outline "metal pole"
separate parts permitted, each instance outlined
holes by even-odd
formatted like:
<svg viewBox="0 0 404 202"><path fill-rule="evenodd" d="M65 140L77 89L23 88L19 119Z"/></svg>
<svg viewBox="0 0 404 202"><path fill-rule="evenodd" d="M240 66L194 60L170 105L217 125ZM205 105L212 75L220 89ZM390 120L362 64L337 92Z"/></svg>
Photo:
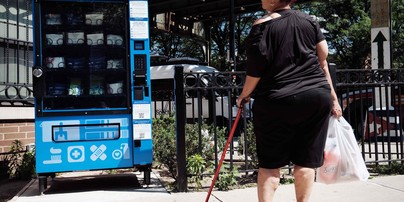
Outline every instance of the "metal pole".
<svg viewBox="0 0 404 202"><path fill-rule="evenodd" d="M393 42L392 33L393 26L392 21L392 2L393 1L389 0L388 4L389 10L389 33L390 37L389 35L390 41L389 39L390 46L389 44L390 50L390 67L391 69L395 68L393 66L393 58L394 60L393 55L394 57L393 50L393 45L392 40Z"/></svg>
<svg viewBox="0 0 404 202"><path fill-rule="evenodd" d="M176 135L177 153L176 151L177 157L177 188L179 192L186 192L187 190L186 162L185 131L185 106L184 87L184 83L183 66L175 66L174 82L175 100L176 114L175 112L176 122Z"/></svg>
<svg viewBox="0 0 404 202"><path fill-rule="evenodd" d="M211 64L211 24L206 22L204 24L205 33L206 31L205 42L206 47L205 56L206 61L210 66Z"/></svg>
<svg viewBox="0 0 404 202"><path fill-rule="evenodd" d="M235 71L236 70L236 66L235 49L235 15L234 11L235 7L234 0L229 0L230 2L230 11L229 30L229 34L230 38L229 41L229 56L231 68L231 70Z"/></svg>

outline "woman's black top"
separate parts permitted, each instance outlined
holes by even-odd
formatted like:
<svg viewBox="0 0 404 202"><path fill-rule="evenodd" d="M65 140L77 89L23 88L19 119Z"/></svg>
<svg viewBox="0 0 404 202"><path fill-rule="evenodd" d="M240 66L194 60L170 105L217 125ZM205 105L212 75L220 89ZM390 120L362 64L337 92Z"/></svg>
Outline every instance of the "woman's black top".
<svg viewBox="0 0 404 202"><path fill-rule="evenodd" d="M263 96L276 99L292 95L321 86L328 85L325 75L320 66L316 52L316 44L325 39L320 29L318 22L309 15L299 11L288 9L287 10L275 11L282 16L253 26L247 39L247 75L261 78L254 93L257 96Z"/></svg>

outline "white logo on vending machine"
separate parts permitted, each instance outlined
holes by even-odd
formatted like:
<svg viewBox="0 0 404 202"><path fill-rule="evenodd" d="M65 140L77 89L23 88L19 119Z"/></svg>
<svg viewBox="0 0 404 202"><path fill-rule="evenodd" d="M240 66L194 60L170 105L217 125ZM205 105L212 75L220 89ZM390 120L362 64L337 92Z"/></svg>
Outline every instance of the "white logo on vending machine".
<svg viewBox="0 0 404 202"><path fill-rule="evenodd" d="M61 156L62 150L60 149L56 149L52 147L51 146L50 151L51 155L50 160L45 160L44 159L43 164L58 164L62 163Z"/></svg>
<svg viewBox="0 0 404 202"><path fill-rule="evenodd" d="M85 158L84 151L85 153L84 146L71 146L69 147L68 148L68 162L84 162Z"/></svg>
<svg viewBox="0 0 404 202"><path fill-rule="evenodd" d="M94 145L91 146L90 150L93 152L91 156L90 155L90 159L93 161L96 161L98 159L105 160L107 157L105 153L104 153L107 148L103 143L102 145L98 147Z"/></svg>
<svg viewBox="0 0 404 202"><path fill-rule="evenodd" d="M123 156L123 159L130 159L130 155L128 145L127 143L122 143L119 149L114 150L112 153L112 157L116 160L118 160L122 158Z"/></svg>

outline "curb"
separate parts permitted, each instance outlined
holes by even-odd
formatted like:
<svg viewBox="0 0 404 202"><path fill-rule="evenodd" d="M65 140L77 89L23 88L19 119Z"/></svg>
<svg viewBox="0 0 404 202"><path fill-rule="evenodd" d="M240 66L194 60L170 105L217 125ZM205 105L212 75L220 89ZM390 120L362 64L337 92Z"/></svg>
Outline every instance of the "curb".
<svg viewBox="0 0 404 202"><path fill-rule="evenodd" d="M22 189L10 200L8 201L10 202L15 201L29 188L36 180L36 178L33 179L22 188L24 189Z"/></svg>

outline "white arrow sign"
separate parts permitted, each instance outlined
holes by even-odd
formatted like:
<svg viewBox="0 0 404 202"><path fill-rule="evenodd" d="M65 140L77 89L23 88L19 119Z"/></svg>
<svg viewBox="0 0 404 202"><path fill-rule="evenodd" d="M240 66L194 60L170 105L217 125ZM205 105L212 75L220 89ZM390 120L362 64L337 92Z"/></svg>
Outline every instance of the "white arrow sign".
<svg viewBox="0 0 404 202"><path fill-rule="evenodd" d="M371 31L371 42L372 64L372 69L389 69L391 68L390 57L390 32L388 27L384 27L382 28L372 28Z"/></svg>

